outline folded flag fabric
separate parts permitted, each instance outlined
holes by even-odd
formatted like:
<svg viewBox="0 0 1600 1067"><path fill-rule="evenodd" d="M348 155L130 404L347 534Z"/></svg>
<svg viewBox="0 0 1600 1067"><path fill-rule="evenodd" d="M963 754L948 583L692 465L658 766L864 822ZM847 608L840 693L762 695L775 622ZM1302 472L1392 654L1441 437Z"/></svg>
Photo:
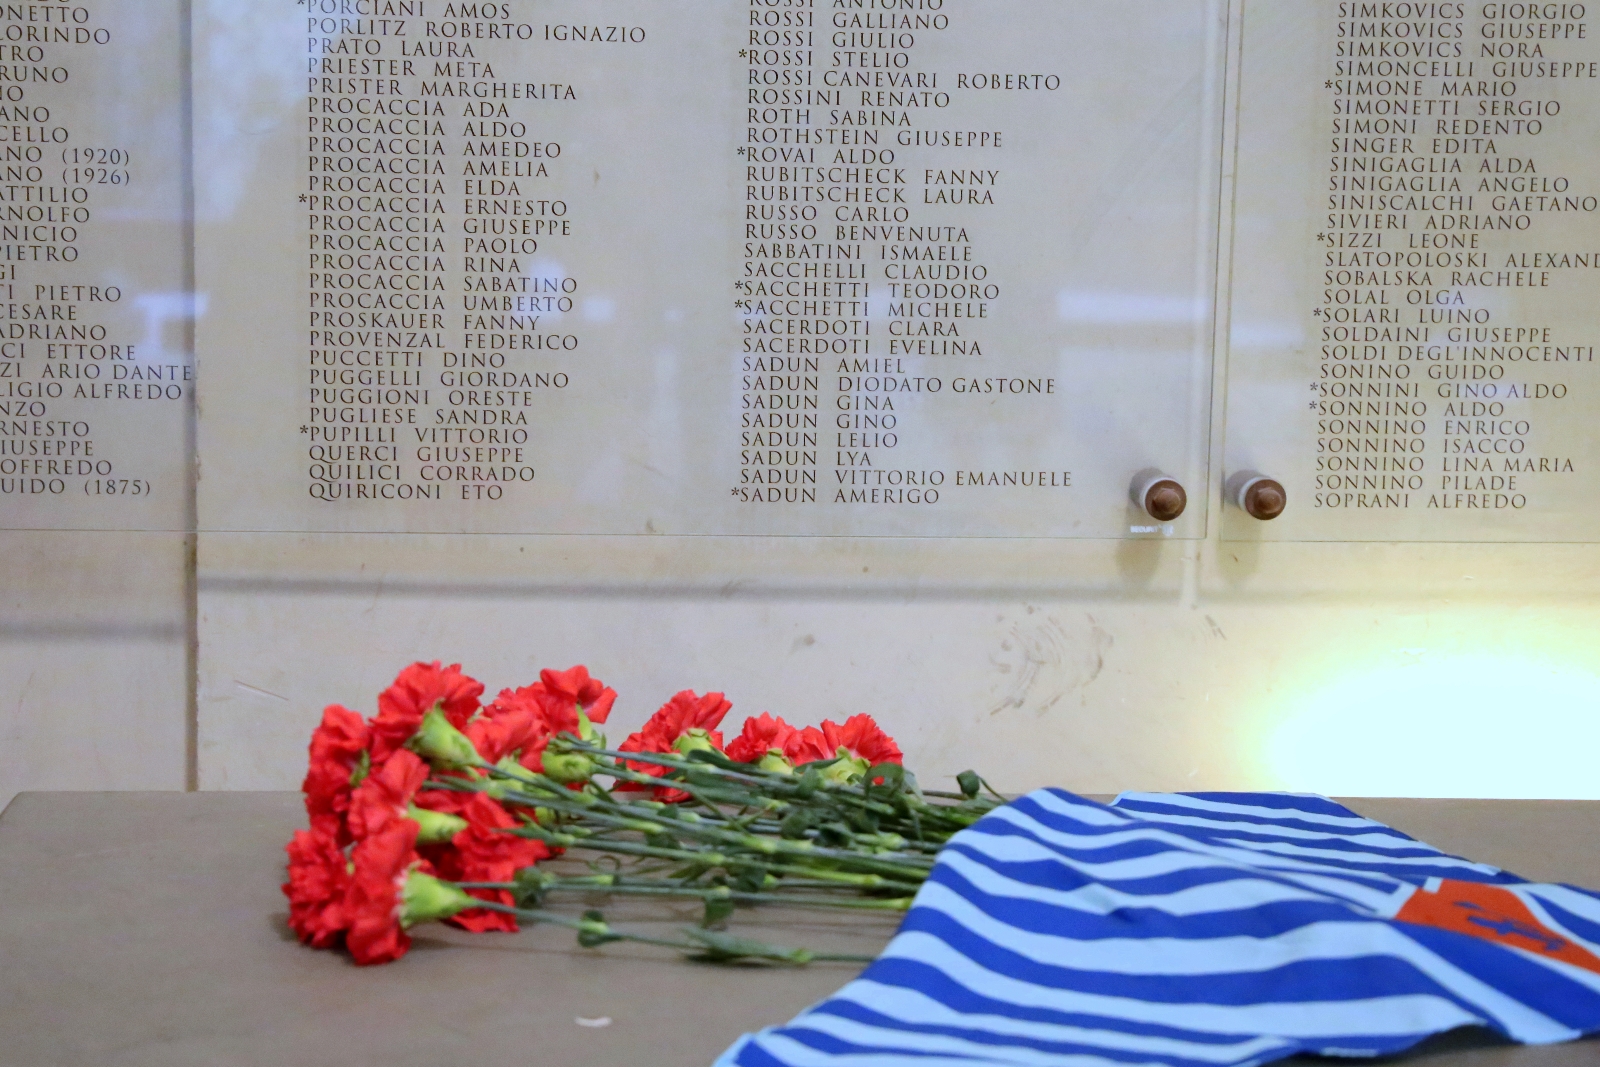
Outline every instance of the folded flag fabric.
<svg viewBox="0 0 1600 1067"><path fill-rule="evenodd" d="M1261 1064L1303 1052L1364 1057L1400 1052L1432 1034L1477 1025L1524 1043L1556 1043L1600 1030L1600 894L1562 885L1532 883L1491 866L1453 857L1319 796L1254 793L1124 794L1108 807L1060 790L1040 790L996 810L949 842L891 944L856 980L786 1025L745 1036L718 1061L719 1067L1045 1067L1230 1067Z"/></svg>

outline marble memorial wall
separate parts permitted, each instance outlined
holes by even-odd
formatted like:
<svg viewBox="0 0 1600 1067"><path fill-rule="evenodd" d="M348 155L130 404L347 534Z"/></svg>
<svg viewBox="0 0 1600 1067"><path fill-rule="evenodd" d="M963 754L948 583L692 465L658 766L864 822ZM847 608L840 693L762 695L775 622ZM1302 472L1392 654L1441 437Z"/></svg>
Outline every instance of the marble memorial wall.
<svg viewBox="0 0 1600 1067"><path fill-rule="evenodd" d="M189 778L192 686L193 430L195 371L191 334L194 284L190 275L186 96L188 40L182 5L171 0L0 3L0 530L0 676L5 682L0 722L0 804L21 788L182 788Z"/></svg>
<svg viewBox="0 0 1600 1067"><path fill-rule="evenodd" d="M1227 451L1231 465L1271 467L1296 504L1260 535L1301 540L1592 541L1600 444L1591 431L1600 390L1595 361L1600 283L1600 160L1600 45L1584 4L1448 3L1254 5L1244 25ZM1251 521L1238 513L1224 523L1224 537Z"/></svg>
<svg viewBox="0 0 1600 1067"><path fill-rule="evenodd" d="M15 621L0 629L0 662L23 694L7 721L39 742L0 756L0 790L72 782L36 770L60 749L45 707L81 707L164 755L143 778L111 770L104 785L293 786L309 723L331 699L357 706L408 658L464 659L497 687L550 663L583 662L644 703L689 685L797 719L869 706L898 722L908 754L936 775L984 762L1012 789L1050 781L1087 789L1269 786L1398 794L1593 795L1578 763L1511 768L1470 744L1514 702L1552 730L1600 732L1567 712L1600 689L1600 659L1582 638L1597 613L1595 288L1600 285L1600 42L1585 4L1230 0L506 0L42 0L0 6L0 493ZM1365 727L1390 734L1392 758L1353 760L1339 747ZM154 680L110 717L99 689L139 671ZM40 656L105 668L38 678Z"/></svg>
<svg viewBox="0 0 1600 1067"><path fill-rule="evenodd" d="M186 243L187 152L178 71L187 48L176 4L17 3L0 7L0 414L0 491L7 530L186 530L194 525L190 513L194 363L190 349L191 294Z"/></svg>
<svg viewBox="0 0 1600 1067"><path fill-rule="evenodd" d="M1145 466L1198 486L1205 478L1221 95L1217 7L1187 0L1141 4L1110 19L1098 4L1013 0L997 20L983 4L624 0L605 5L602 25L587 5L434 3L372 5L388 16L348 17L346 3L311 4L290 47L263 57L299 90L265 138L247 219L200 234L199 273L223 284L200 329L208 361L201 435L201 525L218 530L1096 537L1128 536L1128 483ZM1200 501L1167 535L1200 536L1207 509Z"/></svg>

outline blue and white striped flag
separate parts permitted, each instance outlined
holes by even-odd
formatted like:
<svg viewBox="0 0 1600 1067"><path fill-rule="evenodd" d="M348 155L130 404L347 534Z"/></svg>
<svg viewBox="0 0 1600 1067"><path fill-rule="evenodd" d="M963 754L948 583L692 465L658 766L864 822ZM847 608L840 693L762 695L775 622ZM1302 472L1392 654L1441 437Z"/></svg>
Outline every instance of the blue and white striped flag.
<svg viewBox="0 0 1600 1067"><path fill-rule="evenodd" d="M1529 883L1497 868L1450 856L1323 798L1280 794L1125 794L1108 807L1059 790L1040 790L993 812L949 842L889 947L856 980L788 1024L745 1036L718 1061L720 1067L1157 1067L1226 1067L1261 1064L1302 1052L1365 1057L1399 1052L1431 1035L1463 1026L1484 1026L1518 1042L1550 1044L1600 1030L1600 894L1565 886Z"/></svg>

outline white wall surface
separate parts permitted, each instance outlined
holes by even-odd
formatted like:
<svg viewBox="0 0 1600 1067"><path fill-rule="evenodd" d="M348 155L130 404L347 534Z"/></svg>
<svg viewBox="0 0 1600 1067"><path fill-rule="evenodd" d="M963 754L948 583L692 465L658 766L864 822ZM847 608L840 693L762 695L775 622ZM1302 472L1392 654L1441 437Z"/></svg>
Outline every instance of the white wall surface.
<svg viewBox="0 0 1600 1067"><path fill-rule="evenodd" d="M0 806L21 790L50 789L185 789L190 715L188 581L193 538L182 534L51 532L0 532Z"/></svg>

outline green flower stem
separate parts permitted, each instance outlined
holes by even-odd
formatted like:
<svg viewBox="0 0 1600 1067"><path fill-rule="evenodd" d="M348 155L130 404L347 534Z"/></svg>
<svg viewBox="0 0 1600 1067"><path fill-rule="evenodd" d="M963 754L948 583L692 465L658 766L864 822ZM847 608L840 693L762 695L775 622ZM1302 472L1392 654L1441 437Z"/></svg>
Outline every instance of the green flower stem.
<svg viewBox="0 0 1600 1067"><path fill-rule="evenodd" d="M925 877L932 864L921 864L922 856L904 858L915 862L899 862L900 857L886 858L845 850L820 847L809 841L796 841L728 831L685 822L671 821L671 833L725 846L737 848L766 857L830 862L862 871L899 879L914 870Z"/></svg>
<svg viewBox="0 0 1600 1067"><path fill-rule="evenodd" d="M689 931L706 940L687 939L675 940L616 930L601 920L588 918L575 919L542 911L532 911L492 902L480 902L480 907L512 915L520 921L558 925L607 940L619 940L670 948L696 954L717 954L717 942L735 939L712 939L710 935ZM757 958L798 965L813 962L835 962L870 963L875 957L846 954L824 954L738 939L737 946L741 951L719 953L724 958Z"/></svg>
<svg viewBox="0 0 1600 1067"><path fill-rule="evenodd" d="M527 910L490 901L479 901L478 907L511 915L520 921L558 925L582 932L596 931L603 928L609 938L697 952L703 947L690 942L659 938L613 930L606 924L587 919L575 919L539 910Z"/></svg>
<svg viewBox="0 0 1600 1067"><path fill-rule="evenodd" d="M700 783L658 777L620 767L601 765L601 772L608 774L619 780L652 788L675 788L709 804L725 803L748 807L756 807L766 811L784 811L791 806L789 802L777 798L751 793L737 793L712 788Z"/></svg>
<svg viewBox="0 0 1600 1067"><path fill-rule="evenodd" d="M653 787L663 787L668 784L675 789L680 789L698 799L707 809L707 813L714 813L717 821L738 823L738 819L728 819L716 805L743 806L747 808L759 808L769 812L772 808L785 809L791 807L790 801L779 801L765 795L754 797L740 793L731 793L724 790L713 790L693 782L681 782L674 779L665 782L657 777L624 768L610 768L616 777L632 782ZM516 772L505 768L488 768L491 776L502 777L538 787L542 790L559 790L569 798L573 797L573 790L562 789L559 782L551 781L545 776L518 768ZM819 790L807 800L816 801L846 800L838 795L838 790ZM627 818L638 806L621 803L611 796L610 804L614 814L623 814ZM587 810L592 811L593 807L607 802L599 798L582 795ZM695 763L687 765L681 761L658 760L664 765L671 762L675 765L717 769L708 763ZM678 817L667 814L667 806L651 809L656 814L678 821ZM779 827L761 827L760 832L772 833ZM773 780L782 784L787 781L786 777L773 775ZM935 842L932 849L918 848L913 851L939 851ZM888 811L894 811L889 805L873 805ZM914 837L923 837L919 827ZM731 773L735 777L750 777L735 773ZM598 749L594 751L605 753L611 750ZM577 745L586 751L588 745ZM643 801L643 803L659 803L659 801ZM653 757L653 753L644 753Z"/></svg>
<svg viewBox="0 0 1600 1067"><path fill-rule="evenodd" d="M614 797L604 799L562 788L560 784L536 772L516 773L499 767L487 769L492 777L506 778L520 783L551 791L551 800L570 800L580 796L584 815L589 815L605 807L616 817L633 818L638 806L617 801ZM731 795L706 789L691 783L664 783L662 779L634 772L626 772L632 780L655 787L669 785L695 796L707 805L708 809L718 813L719 821L728 821L714 805L721 803L740 804L747 807L755 806L766 807L769 802L789 806L781 802L764 798L760 804L751 803L741 795ZM652 816L666 813L671 806L664 806L659 809L648 809ZM538 806L555 807L548 799ZM645 832L658 832L635 826L630 828ZM532 795L543 797L543 792Z"/></svg>
<svg viewBox="0 0 1600 1067"><path fill-rule="evenodd" d="M960 794L934 793L930 795L962 800L960 805L933 805L914 795L905 796L909 811L904 814L892 805L872 799L864 787L834 784L802 797L797 776L763 771L753 766L744 771L733 771L713 763L686 760L673 755L654 753L627 753L582 742L567 735L561 735L550 742L559 749L580 752L612 761L630 760L663 766L673 770L711 775L757 787L764 798L779 794L794 800L813 801L824 799L899 819L909 815L913 838L927 837L925 830L932 829L944 838L970 825L1006 800L995 792L995 800L968 798ZM922 820L931 820L943 826L923 827ZM623 769L601 765L605 773Z"/></svg>
<svg viewBox="0 0 1600 1067"><path fill-rule="evenodd" d="M701 822L693 822L672 816L646 820L625 816L616 816L598 809L602 803L592 798L589 804L568 802L565 798L535 796L507 790L503 799L524 805L568 812L613 827L647 834L670 833L718 844L738 847L765 856L830 861L893 877L900 877L912 870L924 873L932 867L931 858L920 855L902 857L913 862L903 863L879 856L817 846L808 841L792 841L724 830Z"/></svg>
<svg viewBox="0 0 1600 1067"><path fill-rule="evenodd" d="M551 740L551 746L560 746L564 749L607 758L611 764L600 763L601 772L616 775L619 769L613 765L620 760L646 763L688 772L699 772L749 784L758 787L759 795L770 796L776 793L791 799L802 799L798 776L761 771L752 767L750 772L732 771L709 762L687 760L658 753L628 752L600 748L573 741L567 734ZM839 800L848 800L877 814L894 816L900 813L892 805L871 799L861 787L839 784L832 784L812 795L824 794ZM676 779L669 783L680 788ZM660 785L661 779L652 779Z"/></svg>
<svg viewBox="0 0 1600 1067"><path fill-rule="evenodd" d="M592 796L557 787L552 789L541 782L532 782L541 792L529 793L519 790L505 789L500 792L501 799L528 807L548 809L601 823L614 828L648 834L666 833L668 827L658 820L639 818L621 805L611 804ZM445 788L458 788L447 784Z"/></svg>
<svg viewBox="0 0 1600 1067"><path fill-rule="evenodd" d="M763 771L753 765L748 765L746 770L736 771L708 761L691 760L672 754L649 752L628 752L597 747L574 739L568 734L551 739L551 745L565 750L580 751L587 755L604 757L612 764L624 761L647 763L685 772L698 772L746 784L762 795L769 796L776 792L801 796L800 776ZM835 783L825 788L830 794L868 799L860 787ZM892 814L894 810L891 806L881 805L883 813ZM612 773L609 766L602 764L603 773Z"/></svg>
<svg viewBox="0 0 1600 1067"><path fill-rule="evenodd" d="M810 859L825 859L854 864L893 875L911 866L924 870L932 868L922 855L889 858L881 854L870 854L818 846L808 840L791 840L722 829L716 826L683 819L672 813L663 813L660 822L670 825L670 832L743 848L766 855L780 855ZM912 862L902 865L894 862L902 858Z"/></svg>
<svg viewBox="0 0 1600 1067"><path fill-rule="evenodd" d="M669 832L711 843L741 848L767 858L784 857L801 860L830 862L885 876L898 881L922 882L932 865L931 856L913 855L891 858L817 846L808 840L792 841L724 830L697 819L692 822L665 808L652 814L663 817L642 820L629 813L629 806L566 789L530 771L525 776L540 792L534 795L508 789L501 791L503 800L531 807L542 807L619 829L650 835ZM435 787L468 791L481 791L483 784L455 778L437 783ZM819 872L808 863L802 865L813 877ZM497 771L501 776L521 780L523 776ZM614 814L601 808L617 809L625 814Z"/></svg>
<svg viewBox="0 0 1600 1067"><path fill-rule="evenodd" d="M502 794L502 800L528 807L545 808L559 813L573 816L614 829L627 830L650 835L665 833L669 831L669 825L662 821L641 819L628 814L614 814L609 811L599 810L598 806L575 803L559 797L549 797L508 790Z"/></svg>
<svg viewBox="0 0 1600 1067"><path fill-rule="evenodd" d="M559 750L580 751L587 755L607 757L610 762L629 761L658 765L677 770L703 770L731 780L743 782L753 786L767 786L770 780L793 783L788 776L761 771L753 766L747 771L733 771L708 762L687 760L673 755L650 752L626 752L588 744L566 733L551 738L549 744Z"/></svg>
<svg viewBox="0 0 1600 1067"><path fill-rule="evenodd" d="M758 858L742 860L719 851L666 848L628 841L604 840L578 837L530 825L505 832L538 840L565 849L580 849L668 860L730 870L757 867L774 874L796 874L837 887L846 886L862 889L904 889L914 893L926 878L926 872L904 871L897 876L829 870L806 865L774 863Z"/></svg>
<svg viewBox="0 0 1600 1067"><path fill-rule="evenodd" d="M788 843L781 849L774 846L774 839L729 833L674 817L652 821L612 816L594 809L606 805L594 797L574 798L581 795L561 788L559 797L525 797L519 792L505 791L503 800L550 808L625 830L653 834L674 830L686 837L708 838L723 845L735 845L756 853L759 858L742 860L722 854L683 849L674 850L611 840L603 848L598 841L569 834L556 835L538 826L509 831L566 848L583 848L723 867L732 870L760 866L775 874L802 874L811 878L832 880L861 889L900 889L913 894L926 878L931 865L902 863L811 846L809 842ZM861 868L865 871L833 871L814 865L817 860ZM792 863L774 862L775 853L812 862ZM446 788L474 789L472 785L441 783Z"/></svg>
<svg viewBox="0 0 1600 1067"><path fill-rule="evenodd" d="M583 892L619 895L649 896L706 901L726 900L739 903L899 912L909 910L912 897L887 898L829 897L761 891L757 892L734 890L727 887L696 888L679 885L641 885L630 879L619 880L614 876L599 876L595 878L560 879L544 883L545 892ZM465 889L516 890L516 883L482 883L464 882L458 884Z"/></svg>
<svg viewBox="0 0 1600 1067"><path fill-rule="evenodd" d="M840 883L823 880L809 880L805 878L798 878L784 877L780 883L783 888L799 890L803 889L820 890L837 889ZM900 885L885 882L884 888L900 888ZM816 872L807 868L806 874L812 874ZM910 885L905 885L908 891L914 888ZM765 870L772 871L769 865Z"/></svg>

